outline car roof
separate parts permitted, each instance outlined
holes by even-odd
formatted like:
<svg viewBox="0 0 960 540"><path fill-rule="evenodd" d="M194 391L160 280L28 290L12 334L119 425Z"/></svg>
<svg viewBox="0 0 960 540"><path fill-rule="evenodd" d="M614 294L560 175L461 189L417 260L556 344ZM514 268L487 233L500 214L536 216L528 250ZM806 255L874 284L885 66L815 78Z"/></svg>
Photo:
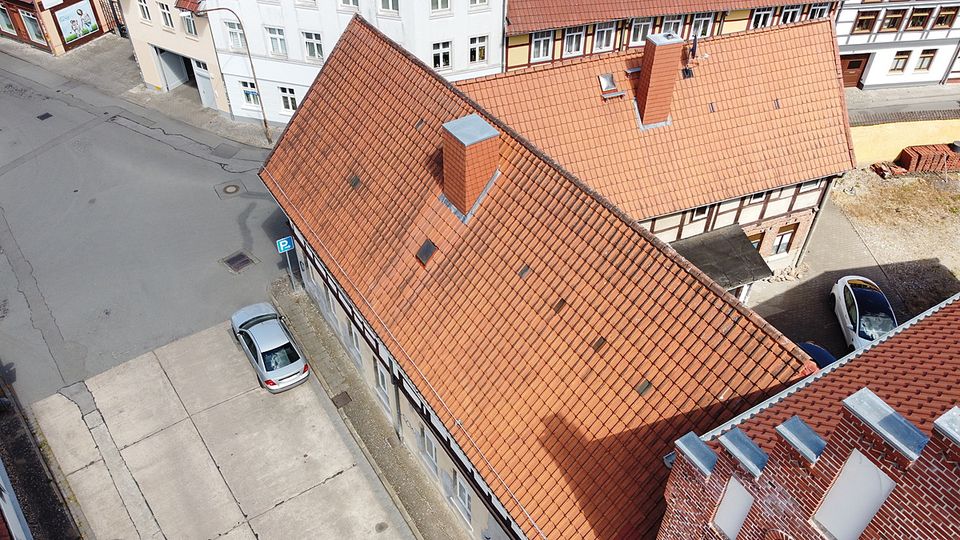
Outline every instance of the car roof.
<svg viewBox="0 0 960 540"><path fill-rule="evenodd" d="M269 319L251 326L247 330L253 338L261 352L272 350L285 344L291 342L278 319Z"/></svg>

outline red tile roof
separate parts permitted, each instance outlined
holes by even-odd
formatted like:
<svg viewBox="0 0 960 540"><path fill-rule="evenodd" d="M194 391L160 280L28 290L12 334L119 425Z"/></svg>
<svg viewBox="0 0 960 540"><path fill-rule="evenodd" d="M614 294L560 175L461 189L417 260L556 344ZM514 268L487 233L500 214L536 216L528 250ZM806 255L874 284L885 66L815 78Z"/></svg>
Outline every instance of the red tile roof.
<svg viewBox="0 0 960 540"><path fill-rule="evenodd" d="M777 331L591 189L357 16L348 26L260 174L265 184L435 411L505 507L530 537L540 531L552 538L601 538L654 535L663 510L662 489L669 473L660 460L686 431L710 428L763 399L805 372L807 357ZM467 225L440 200L442 123L476 112L500 132L499 176ZM414 255L427 238L437 245L425 266ZM634 389L652 383L643 396Z"/></svg>
<svg viewBox="0 0 960 540"><path fill-rule="evenodd" d="M706 39L699 43L699 60L693 61L694 78L676 80L672 109L672 125L638 130L632 83L624 70L640 65L642 49L561 62L550 66L522 70L457 83L461 89L636 219L653 217L843 172L855 166L847 119L837 47L830 21L814 21ZM600 95L598 75L611 72L625 96L604 100Z"/></svg>
<svg viewBox="0 0 960 540"><path fill-rule="evenodd" d="M842 400L866 386L905 418L926 433L932 432L934 420L960 402L960 293L936 307L934 312L904 325L897 332L831 371L815 375L786 397L779 396L762 405L738 426L765 450L771 450L776 440L775 427L796 414L823 438L827 439L841 418ZM729 423L723 430L737 424Z"/></svg>
<svg viewBox="0 0 960 540"><path fill-rule="evenodd" d="M715 0L699 1L686 0L676 1L648 0L597 0L589 2L565 0L510 0L507 4L507 35L523 34L536 31L562 28L598 22L643 17L748 9L782 5L768 0Z"/></svg>
<svg viewBox="0 0 960 540"><path fill-rule="evenodd" d="M188 11L192 12L196 12L200 7L202 0L176 0L175 7L180 10Z"/></svg>

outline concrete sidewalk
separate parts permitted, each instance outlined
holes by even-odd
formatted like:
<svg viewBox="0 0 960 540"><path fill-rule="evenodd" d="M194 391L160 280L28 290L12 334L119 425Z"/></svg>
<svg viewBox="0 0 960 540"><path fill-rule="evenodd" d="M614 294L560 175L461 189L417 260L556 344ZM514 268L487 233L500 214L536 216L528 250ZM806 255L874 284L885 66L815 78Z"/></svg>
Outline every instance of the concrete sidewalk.
<svg viewBox="0 0 960 540"><path fill-rule="evenodd" d="M258 387L253 370L231 335L229 324L222 324L162 347L62 391L33 405L40 432L65 492L77 503L72 508L88 538L366 538L413 540L414 536L334 409L315 381L274 396Z"/></svg>
<svg viewBox="0 0 960 540"><path fill-rule="evenodd" d="M194 89L184 86L171 92L160 92L144 85L130 41L112 34L107 34L92 42L56 57L22 43L7 39L0 39L0 51L9 55L77 82L92 86L104 93L159 112L181 122L243 144L265 148L272 146L266 142L261 123L231 120L218 111L202 107ZM284 128L272 127L272 137L275 142ZM71 93L68 87L64 92Z"/></svg>
<svg viewBox="0 0 960 540"><path fill-rule="evenodd" d="M847 88L845 94L851 125L856 126L900 122L934 120L942 120L960 118L960 84L948 84L902 88L891 88L864 90L856 88Z"/></svg>

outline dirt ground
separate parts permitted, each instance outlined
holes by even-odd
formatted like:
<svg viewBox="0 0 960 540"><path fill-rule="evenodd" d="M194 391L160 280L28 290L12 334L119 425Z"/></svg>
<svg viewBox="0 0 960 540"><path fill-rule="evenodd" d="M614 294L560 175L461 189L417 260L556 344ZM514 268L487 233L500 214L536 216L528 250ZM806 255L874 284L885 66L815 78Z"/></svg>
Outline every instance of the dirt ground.
<svg viewBox="0 0 960 540"><path fill-rule="evenodd" d="M908 311L913 314L921 312L960 290L960 174L917 174L883 179L868 169L851 171L837 182L832 192L833 201L841 208L881 266Z"/></svg>

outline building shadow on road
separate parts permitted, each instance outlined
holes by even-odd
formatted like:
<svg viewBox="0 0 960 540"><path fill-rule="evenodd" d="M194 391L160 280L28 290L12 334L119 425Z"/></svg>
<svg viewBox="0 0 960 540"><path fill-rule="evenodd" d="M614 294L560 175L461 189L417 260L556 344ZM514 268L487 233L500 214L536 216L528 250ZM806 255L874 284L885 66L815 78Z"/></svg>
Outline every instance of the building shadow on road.
<svg viewBox="0 0 960 540"><path fill-rule="evenodd" d="M793 283L787 290L771 298L750 307L795 342L811 341L826 348L838 358L846 354L848 350L829 299L829 294L833 285L843 276L856 275L866 277L876 282L888 298L900 324L960 291L960 280L936 258L884 265L853 268L824 272Z"/></svg>

